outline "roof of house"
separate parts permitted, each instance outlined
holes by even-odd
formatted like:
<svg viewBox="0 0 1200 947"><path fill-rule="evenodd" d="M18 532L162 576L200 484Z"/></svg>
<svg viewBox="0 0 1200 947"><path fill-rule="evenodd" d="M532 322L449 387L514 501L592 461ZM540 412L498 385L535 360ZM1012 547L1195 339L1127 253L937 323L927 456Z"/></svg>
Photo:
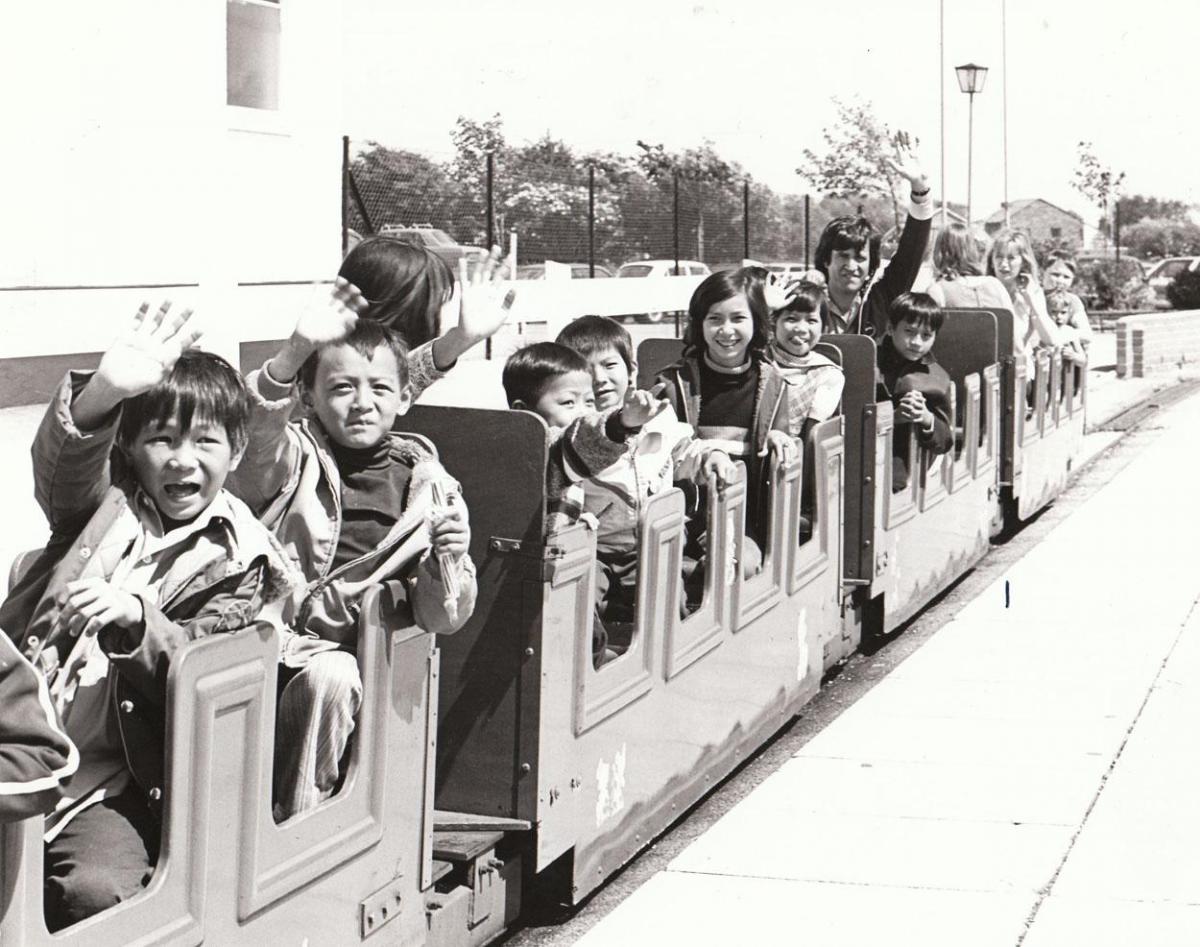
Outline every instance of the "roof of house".
<svg viewBox="0 0 1200 947"><path fill-rule="evenodd" d="M1037 203L1042 203L1064 214L1082 222L1082 218L1079 214L1062 208L1042 198L1011 200L1008 205L1010 217ZM1003 224L1005 219L1005 212L1003 206L985 219L984 224Z"/></svg>

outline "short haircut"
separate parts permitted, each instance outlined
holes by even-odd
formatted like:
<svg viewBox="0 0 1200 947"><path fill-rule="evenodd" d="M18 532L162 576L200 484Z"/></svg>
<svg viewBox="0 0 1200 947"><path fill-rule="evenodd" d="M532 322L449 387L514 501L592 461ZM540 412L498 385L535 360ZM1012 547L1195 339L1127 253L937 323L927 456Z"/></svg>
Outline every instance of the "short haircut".
<svg viewBox="0 0 1200 947"><path fill-rule="evenodd" d="M770 314L763 295L763 289L770 274L765 268L752 266L733 270L716 272L706 278L698 285L689 302L687 323L683 338L685 355L699 357L705 352L703 324L710 308L740 294L746 296L752 317L753 329L748 351L752 358L765 350L770 334Z"/></svg>
<svg viewBox="0 0 1200 947"><path fill-rule="evenodd" d="M967 225L951 222L945 229L940 231L935 239L932 257L933 268L938 278L952 280L962 276L982 276L984 269L979 244Z"/></svg>
<svg viewBox="0 0 1200 947"><path fill-rule="evenodd" d="M349 346L369 360L373 360L376 352L382 348L390 349L396 357L400 389L406 388L409 382L408 360L408 348L398 332L381 323L359 318L345 338L322 345L306 359L299 370L299 379L302 386L311 390L314 385L321 356L326 351L344 345Z"/></svg>
<svg viewBox="0 0 1200 947"><path fill-rule="evenodd" d="M905 321L913 322L920 326L929 328L935 333L940 330L945 318L944 312L936 303L931 296L925 293L906 292L895 298L888 307L889 324L894 327Z"/></svg>
<svg viewBox="0 0 1200 947"><path fill-rule="evenodd" d="M555 341L577 352L586 358L610 348L616 351L623 359L628 370L632 373L634 361L631 336L627 330L613 319L594 315L586 315L573 320L560 332Z"/></svg>
<svg viewBox="0 0 1200 947"><path fill-rule="evenodd" d="M148 425L161 428L176 415L180 430L186 433L194 423L220 425L225 431L231 445L235 451L245 448L251 403L246 387L239 373L220 356L195 349L189 349L182 352L167 378L151 389L124 402L117 433L117 444L127 452Z"/></svg>
<svg viewBox="0 0 1200 947"><path fill-rule="evenodd" d="M525 347L513 353L506 362L502 374L502 382L508 403L511 408L519 401L531 409L535 405L551 381L564 375L575 372L589 374L589 365L582 354L557 342L538 342Z"/></svg>
<svg viewBox="0 0 1200 947"><path fill-rule="evenodd" d="M820 313L824 322L824 306L826 295L826 289L824 285L818 283L802 280L788 285L786 289L788 299L785 305L773 314L776 318L784 312L795 312L804 313L813 312Z"/></svg>
<svg viewBox="0 0 1200 947"><path fill-rule="evenodd" d="M1077 266L1075 258L1070 252L1062 250L1052 250L1046 254L1043 270L1047 270L1057 263L1061 263L1067 267L1073 278L1077 275Z"/></svg>
<svg viewBox="0 0 1200 947"><path fill-rule="evenodd" d="M441 307L451 298L454 286L454 274L446 262L427 249L394 237L376 236L363 241L347 254L337 274L358 288L370 304L361 317L385 324L398 332L407 345L414 348L438 336Z"/></svg>
<svg viewBox="0 0 1200 947"><path fill-rule="evenodd" d="M1053 289L1045 291L1045 300L1048 311L1052 301L1063 303L1070 308L1072 295L1069 290L1063 289Z"/></svg>
<svg viewBox="0 0 1200 947"><path fill-rule="evenodd" d="M871 225L864 216L844 216L835 218L828 223L820 235L815 252L814 266L827 280L829 266L833 253L838 250L852 249L858 251L868 248L873 232Z"/></svg>
<svg viewBox="0 0 1200 947"><path fill-rule="evenodd" d="M996 276L995 263L996 256L1011 247L1015 247L1021 257L1022 263L1020 272L1027 273L1032 280L1038 281L1038 266L1029 236L1022 231L1006 229L998 232L994 237L987 259L987 269L988 275Z"/></svg>

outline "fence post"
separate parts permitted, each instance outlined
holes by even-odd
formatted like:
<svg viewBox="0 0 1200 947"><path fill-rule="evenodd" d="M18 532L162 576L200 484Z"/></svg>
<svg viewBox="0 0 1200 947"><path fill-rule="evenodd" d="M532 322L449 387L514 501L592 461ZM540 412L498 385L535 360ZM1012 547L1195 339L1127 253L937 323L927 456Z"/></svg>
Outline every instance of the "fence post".
<svg viewBox="0 0 1200 947"><path fill-rule="evenodd" d="M1120 240L1120 199L1118 198L1114 205L1114 228L1115 259L1114 282L1119 284L1120 278L1120 251L1121 247Z"/></svg>
<svg viewBox="0 0 1200 947"><path fill-rule="evenodd" d="M743 181L743 206L744 228L744 259L750 259L750 248L751 244L750 237L750 220L749 213L750 199L749 180Z"/></svg>
<svg viewBox="0 0 1200 947"><path fill-rule="evenodd" d="M673 230L674 264L673 275L679 275L679 176L677 172L673 174Z"/></svg>
<svg viewBox="0 0 1200 947"><path fill-rule="evenodd" d="M486 158L486 240L488 252L495 244L494 189L494 154L488 151Z"/></svg>
<svg viewBox="0 0 1200 947"><path fill-rule="evenodd" d="M806 193L804 196L804 259L806 268L811 267L810 256L810 195Z"/></svg>
<svg viewBox="0 0 1200 947"><path fill-rule="evenodd" d="M349 136L345 134L342 138L342 170L341 193L341 251L343 259L348 252L349 228L349 190L348 186L349 166Z"/></svg>
<svg viewBox="0 0 1200 947"><path fill-rule="evenodd" d="M589 164L588 173L588 258L589 278L595 278L595 262L594 239L595 213L594 199L595 195L595 170L594 165Z"/></svg>

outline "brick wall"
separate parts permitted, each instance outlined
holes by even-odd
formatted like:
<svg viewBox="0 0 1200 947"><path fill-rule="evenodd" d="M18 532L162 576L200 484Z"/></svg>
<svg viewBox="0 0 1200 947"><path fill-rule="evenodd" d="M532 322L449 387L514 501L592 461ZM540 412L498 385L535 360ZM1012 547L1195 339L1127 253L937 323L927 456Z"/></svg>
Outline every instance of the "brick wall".
<svg viewBox="0 0 1200 947"><path fill-rule="evenodd" d="M1011 219L1013 228L1026 231L1036 244L1054 238L1081 248L1083 244L1083 225L1081 220L1051 205L1039 201L1031 204L1012 214ZM1059 237L1054 237L1052 228L1059 228L1060 232Z"/></svg>
<svg viewBox="0 0 1200 947"><path fill-rule="evenodd" d="M1178 370L1184 366L1200 362L1200 310L1126 316L1117 322L1117 373L1119 377L1143 377L1161 371Z"/></svg>

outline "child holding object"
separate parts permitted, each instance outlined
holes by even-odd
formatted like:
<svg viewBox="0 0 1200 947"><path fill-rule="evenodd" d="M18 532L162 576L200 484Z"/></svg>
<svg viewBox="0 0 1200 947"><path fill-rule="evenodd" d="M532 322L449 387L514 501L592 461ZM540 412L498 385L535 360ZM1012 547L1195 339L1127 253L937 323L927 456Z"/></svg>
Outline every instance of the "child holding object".
<svg viewBox="0 0 1200 947"><path fill-rule="evenodd" d="M889 330L878 350L877 400L891 400L895 407L895 427L893 433L893 469L892 490L899 493L908 483L908 430L915 434L918 445L930 454L936 455L948 452L954 444L950 409L952 380L932 356L932 348L944 319L944 314L927 293L905 293L894 300L889 310Z"/></svg>
<svg viewBox="0 0 1200 947"><path fill-rule="evenodd" d="M50 521L51 541L0 608L0 626L43 677L66 734L79 749L79 767L46 825L45 911L48 926L53 932L139 894L151 876L159 853L164 792L165 711L168 668L177 651L193 639L249 627L266 604L287 593L295 580L277 543L246 506L222 488L245 450L248 397L238 373L218 356L189 349L197 337L188 312L172 317L166 303L151 317L143 304L132 327L105 352L95 373L68 374L49 407L33 443L35 495Z"/></svg>
<svg viewBox="0 0 1200 947"><path fill-rule="evenodd" d="M359 606L366 587L387 580L395 582L401 620L442 635L457 631L471 615L476 591L466 510L457 484L438 463L435 448L422 438L393 432L394 423L411 405L408 350L397 334L383 324L357 315L365 306L360 291L339 278L329 301L302 314L288 342L247 380L252 402L246 458L231 486L273 530L307 584L284 604L274 783L274 809L277 822L316 806L336 790L362 695L362 683L355 655ZM307 417L291 420L298 401L307 409Z"/></svg>
<svg viewBox="0 0 1200 947"><path fill-rule="evenodd" d="M629 499L621 500L619 482L623 473L633 475L628 452L646 425L665 407L651 393L627 388L620 401L597 413L588 362L577 352L558 343L542 342L518 350L506 361L502 381L510 408L535 412L549 427L550 448L547 475L548 533L589 516L605 544L597 552L597 606L593 634L593 656L597 666L605 660L605 626L611 622L632 623L637 564L636 513L631 521Z"/></svg>

